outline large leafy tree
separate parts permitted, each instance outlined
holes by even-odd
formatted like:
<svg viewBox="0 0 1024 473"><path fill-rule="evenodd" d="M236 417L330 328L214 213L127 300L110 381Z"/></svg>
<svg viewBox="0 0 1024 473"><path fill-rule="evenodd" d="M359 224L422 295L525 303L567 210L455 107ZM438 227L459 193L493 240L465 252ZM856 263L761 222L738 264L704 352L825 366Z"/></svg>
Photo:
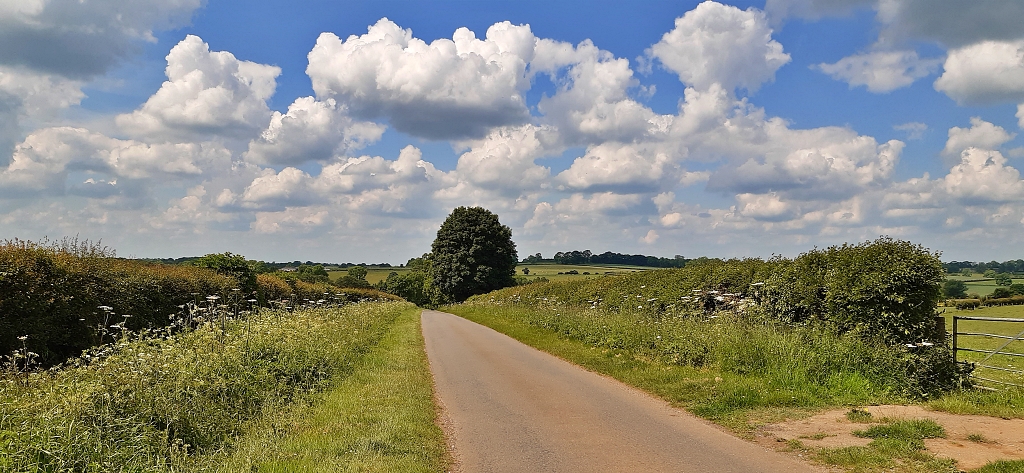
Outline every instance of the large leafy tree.
<svg viewBox="0 0 1024 473"><path fill-rule="evenodd" d="M430 254L431 276L434 290L446 299L453 301L462 301L471 296L514 285L514 274L518 256L510 228L500 223L497 215L481 207L457 207L447 218L439 229Z"/></svg>

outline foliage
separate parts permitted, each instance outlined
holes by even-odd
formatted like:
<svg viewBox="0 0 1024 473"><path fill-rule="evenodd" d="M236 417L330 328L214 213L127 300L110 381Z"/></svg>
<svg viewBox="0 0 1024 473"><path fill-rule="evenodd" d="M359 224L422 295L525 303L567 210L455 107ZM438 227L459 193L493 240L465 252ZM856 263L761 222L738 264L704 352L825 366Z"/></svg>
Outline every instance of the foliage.
<svg viewBox="0 0 1024 473"><path fill-rule="evenodd" d="M354 266L349 268L347 272L349 276L357 279L361 279L366 280L367 270L364 266Z"/></svg>
<svg viewBox="0 0 1024 473"><path fill-rule="evenodd" d="M422 271L412 271L404 274L400 274L396 272L391 272L386 279L381 281L376 287L377 289L400 297L419 306L427 306L431 304L429 278L427 274Z"/></svg>
<svg viewBox="0 0 1024 473"><path fill-rule="evenodd" d="M1024 295L1024 284L1018 283L1014 284L1011 284L1009 287L1010 292L1011 290L1012 295Z"/></svg>
<svg viewBox="0 0 1024 473"><path fill-rule="evenodd" d="M1013 292L1009 288L1005 287L998 287L987 297L990 299L997 299L1008 298L1013 296Z"/></svg>
<svg viewBox="0 0 1024 473"><path fill-rule="evenodd" d="M220 274L235 278L242 292L248 296L254 294L256 289L256 272L244 256L227 252L220 254L208 254L189 263L193 266L211 269Z"/></svg>
<svg viewBox="0 0 1024 473"><path fill-rule="evenodd" d="M982 301L978 299L957 299L955 300L947 301L947 305L952 304L957 310L976 309L982 306Z"/></svg>
<svg viewBox="0 0 1024 473"><path fill-rule="evenodd" d="M459 302L471 296L514 285L513 277L517 261L516 244L511 240L512 234L510 228L500 223L497 215L480 207L457 207L443 222L432 245L430 257L432 286L446 299Z"/></svg>
<svg viewBox="0 0 1024 473"><path fill-rule="evenodd" d="M1019 259L1000 262L995 261L985 262L955 261L942 264L949 274L959 273L970 277L975 273L983 273L991 269L995 273L1024 273L1024 259Z"/></svg>
<svg viewBox="0 0 1024 473"><path fill-rule="evenodd" d="M667 268L684 266L690 261L678 255L673 259L653 256L622 254L608 251L600 254L594 254L589 250L574 250L567 252L559 252L554 255L553 262L560 264L613 264Z"/></svg>
<svg viewBox="0 0 1024 473"><path fill-rule="evenodd" d="M733 260L697 259L680 269L654 270L588 280L561 281L508 288L470 299L470 303L517 304L557 304L561 307L598 309L603 313L634 317L639 321L679 317L699 319L719 314L724 310L741 315L753 322L794 327L807 326L841 335L849 334L869 345L882 344L904 351L898 372L907 378L907 390L919 395L951 389L964 383L964 374L953 364L944 340L936 340L934 316L943 274L938 257L918 245L881 237L873 242L809 251L792 260L777 257L767 261L756 259Z"/></svg>
<svg viewBox="0 0 1024 473"><path fill-rule="evenodd" d="M194 302L199 295L217 295L223 300L245 301L238 293L236 280L199 267L152 264L116 258L111 251L85 242L39 243L11 239L0 246L0 353L7 354L22 347L18 337L27 336L28 350L40 355L39 360L44 366L60 363L90 347L109 341L111 332L123 328L130 330L165 327L170 323L169 316L180 313L183 305Z"/></svg>
<svg viewBox="0 0 1024 473"><path fill-rule="evenodd" d="M320 282L325 283L331 282L328 273L322 265L307 265L303 264L296 268L295 273L302 281L312 283Z"/></svg>
<svg viewBox="0 0 1024 473"><path fill-rule="evenodd" d="M254 419L325 387L332 381L350 373L355 361L378 340L396 317L411 306L402 302L317 308L294 312L266 311L221 323L205 324L179 334L120 338L115 344L103 346L63 369L32 374L26 383L7 378L0 381L0 431L4 435L0 450L0 468L4 471L182 471L201 463L204 455L228 450ZM215 310L202 316L219 319Z"/></svg>
<svg viewBox="0 0 1024 473"><path fill-rule="evenodd" d="M961 299L966 297L967 293L967 285L963 281L955 280L947 280L943 283L942 290L942 294L945 298L956 299Z"/></svg>
<svg viewBox="0 0 1024 473"><path fill-rule="evenodd" d="M1009 286L1013 284L1012 279L1012 275L1007 273L998 273L994 277L996 285L1001 286Z"/></svg>

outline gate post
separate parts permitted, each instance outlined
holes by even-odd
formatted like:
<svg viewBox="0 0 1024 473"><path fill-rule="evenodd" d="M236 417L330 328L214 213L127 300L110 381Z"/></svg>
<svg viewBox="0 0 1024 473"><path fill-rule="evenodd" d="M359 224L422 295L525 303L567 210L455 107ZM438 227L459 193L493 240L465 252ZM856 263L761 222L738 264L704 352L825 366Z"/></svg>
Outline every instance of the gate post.
<svg viewBox="0 0 1024 473"><path fill-rule="evenodd" d="M957 362L957 343L958 321L958 317L953 315L952 320L952 355L954 364L958 363Z"/></svg>

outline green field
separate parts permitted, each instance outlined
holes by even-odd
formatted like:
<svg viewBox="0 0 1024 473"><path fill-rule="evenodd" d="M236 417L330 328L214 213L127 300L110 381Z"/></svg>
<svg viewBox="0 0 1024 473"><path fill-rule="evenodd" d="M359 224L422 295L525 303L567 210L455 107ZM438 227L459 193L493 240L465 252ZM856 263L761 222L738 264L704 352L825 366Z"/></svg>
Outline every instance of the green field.
<svg viewBox="0 0 1024 473"><path fill-rule="evenodd" d="M542 277L552 280L595 278L606 275L616 275L653 269L645 267L621 265L568 265L548 263L538 264L520 264L516 269L516 275L534 279ZM403 267L367 267L366 279L370 284L375 284L385 279L392 272L403 274L411 270ZM347 270L327 271L332 281L348 274ZM531 271L529 275L523 275L523 268L527 268ZM575 271L580 274L564 274L570 271Z"/></svg>
<svg viewBox="0 0 1024 473"><path fill-rule="evenodd" d="M981 296L986 296L992 294L997 287L994 278L985 278L980 274L977 273L971 276L948 275L946 279L964 281L967 285L967 294L977 294ZM1013 278L1013 284L1024 284L1024 279L1020 278Z"/></svg>
<svg viewBox="0 0 1024 473"><path fill-rule="evenodd" d="M648 267L620 265L568 265L548 263L532 264L525 264L521 263L516 269L517 276L525 276L531 279L542 277L552 280L579 279L593 278L608 275L616 275L653 269ZM523 275L523 268L529 269L529 275ZM575 271L580 274L564 274L571 271Z"/></svg>
<svg viewBox="0 0 1024 473"><path fill-rule="evenodd" d="M946 320L947 331L952 331L952 316L1008 318L1017 318L1024 319L1024 305L1010 306L984 307L974 310L958 310L946 309L943 314ZM986 333L1009 336L1016 336L1024 331L1024 323L975 321L958 321L958 332ZM1009 340L978 336L958 336L958 346L977 349L994 350L1004 345ZM1005 382L1024 385L1024 376L1015 373L983 368L978 368L974 373L979 376ZM1024 370L1024 358L1004 355L994 355L983 364L1010 369ZM982 353L958 352L958 360L980 362L988 355ZM1013 341L1006 346L1005 350L1018 353L1024 353L1024 341Z"/></svg>
<svg viewBox="0 0 1024 473"><path fill-rule="evenodd" d="M375 284L387 278L387 277L391 272L395 272L402 274L409 272L410 269L402 267L376 267L368 266L366 279L371 284ZM329 278L333 281L348 274L347 270L328 271Z"/></svg>

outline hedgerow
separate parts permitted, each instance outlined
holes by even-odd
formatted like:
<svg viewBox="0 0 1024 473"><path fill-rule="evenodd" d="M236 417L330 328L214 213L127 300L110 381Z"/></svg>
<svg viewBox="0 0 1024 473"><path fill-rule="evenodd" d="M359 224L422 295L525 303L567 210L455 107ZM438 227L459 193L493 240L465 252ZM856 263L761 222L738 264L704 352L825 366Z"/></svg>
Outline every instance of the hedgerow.
<svg viewBox="0 0 1024 473"><path fill-rule="evenodd" d="M880 237L876 241L811 250L793 259L696 259L680 269L655 270L588 280L572 280L513 287L470 298L469 304L536 307L557 307L560 315L579 314L578 309L596 310L595 320L620 315L633 322L618 324L639 329L648 321L689 320L712 331L711 318L724 311L751 325L747 329L738 322L728 327L745 332L764 330L813 330L858 340L866 346L890 347L897 362L884 364L890 368L886 376L902 377L898 383L885 383L917 396L963 385L964 373L954 365L945 339L936 327L935 311L944 274L938 255L912 243ZM690 330L688 337L677 337L671 355L694 365L712 355L708 347L699 346L699 330ZM568 336L590 343L605 336L601 334L610 324L584 322L590 318L575 318L558 326ZM621 330L617 337L629 338L629 330ZM751 359L743 358L741 365L751 363Z"/></svg>
<svg viewBox="0 0 1024 473"><path fill-rule="evenodd" d="M29 350L39 355L38 361L44 365L51 365L80 354L83 350L110 340L111 324L132 330L163 327L170 323L170 316L182 312L181 306L208 295L216 295L224 300L246 298L237 293L237 281L204 268L143 263L116 258L111 250L86 242L69 241L39 244L20 240L9 240L0 245L0 353L7 354L22 347L22 336Z"/></svg>
<svg viewBox="0 0 1024 473"><path fill-rule="evenodd" d="M240 285L236 272L218 274L215 270L194 265L165 265L118 258L111 249L96 244L67 239L60 242L35 242L11 239L0 244L0 355L7 355L16 350L38 354L34 361L45 368L80 354L86 349L110 341L112 331L125 330L134 331L167 327L173 317L211 296L234 313L259 305L268 306L274 301L286 301L284 305L297 306L311 301L354 302L370 300L401 300L401 298L371 289L340 288L324 283L311 284L298 280L285 281L264 273L250 279L251 273L243 273L244 284Z"/></svg>

